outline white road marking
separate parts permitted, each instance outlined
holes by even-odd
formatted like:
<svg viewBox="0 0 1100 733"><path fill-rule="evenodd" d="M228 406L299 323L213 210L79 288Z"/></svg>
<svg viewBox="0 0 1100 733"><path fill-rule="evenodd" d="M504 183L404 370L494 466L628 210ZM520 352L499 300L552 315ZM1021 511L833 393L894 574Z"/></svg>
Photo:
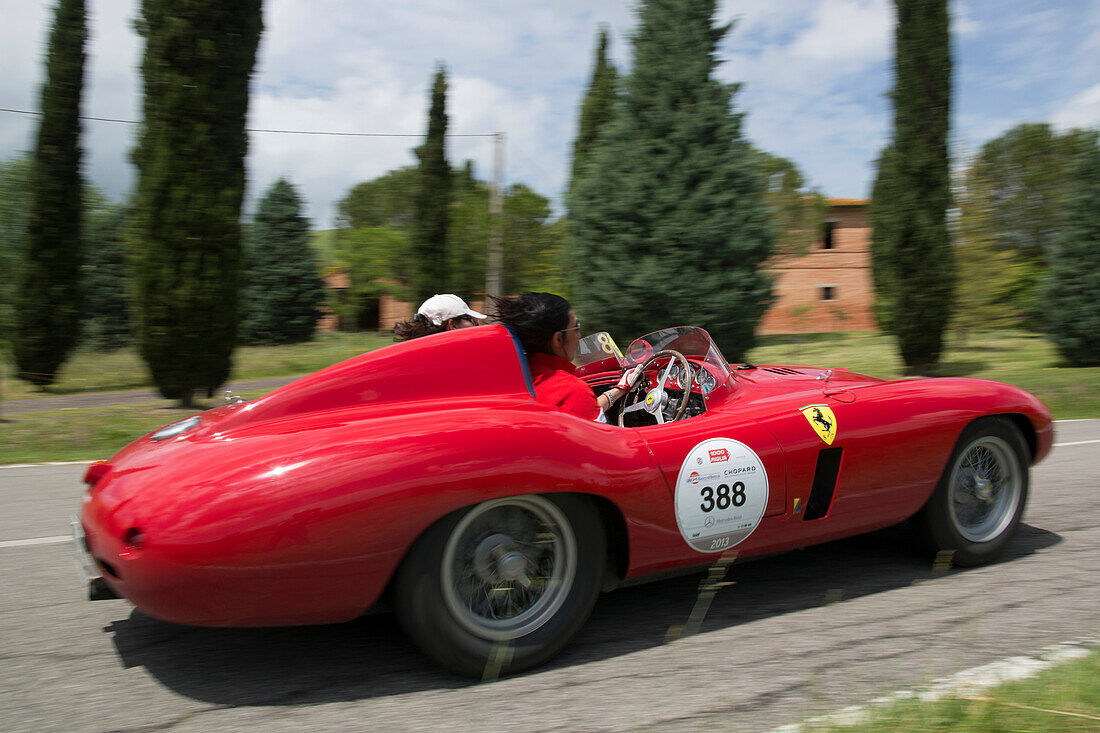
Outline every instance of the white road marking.
<svg viewBox="0 0 1100 733"><path fill-rule="evenodd" d="M34 538L18 540L0 541L0 549L16 547L21 547L39 545L57 544L71 542L74 538L70 535L62 535L60 536L54 536Z"/></svg>
<svg viewBox="0 0 1100 733"><path fill-rule="evenodd" d="M773 729L770 733L797 733L814 730L823 726L843 727L866 723L873 718L875 708L880 708L905 700L918 699L924 702L936 701L944 698L972 696L1003 683L1028 678L1050 668L1089 655L1100 642L1100 636L1089 636L1046 647L1034 657L1015 656L965 670L914 689L903 690L873 699L865 705L850 706L831 713Z"/></svg>
<svg viewBox="0 0 1100 733"><path fill-rule="evenodd" d="M1100 443L1100 439L1095 440L1089 440L1072 442L1062 443L1056 443L1051 447L1063 447L1079 445Z"/></svg>

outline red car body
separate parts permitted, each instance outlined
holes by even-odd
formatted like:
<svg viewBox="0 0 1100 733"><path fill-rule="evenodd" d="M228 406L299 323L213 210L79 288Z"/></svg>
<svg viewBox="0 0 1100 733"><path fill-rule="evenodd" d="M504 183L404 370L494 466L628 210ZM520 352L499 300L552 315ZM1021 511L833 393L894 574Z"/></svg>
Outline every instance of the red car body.
<svg viewBox="0 0 1100 733"><path fill-rule="evenodd" d="M711 562L716 554L695 550L679 527L674 498L686 455L706 440L729 439L748 447L766 471L766 505L751 532L731 547L742 557L788 550L892 525L913 515L928 502L966 425L989 415L1006 416L1025 438L1031 464L1045 457L1054 439L1050 414L1038 399L1015 387L984 380L946 378L884 381L841 370L759 366L725 370L705 399L705 411L688 419L632 428L588 421L536 400L519 343L500 325L435 335L370 352L312 374L252 402L232 404L203 413L198 427L169 439L140 438L90 473L81 516L87 547L109 588L152 616L177 623L216 626L262 626L338 622L361 615L379 601L409 549L435 523L455 512L491 499L520 495L582 494L599 508L610 548L609 576L619 582ZM823 449L834 447L835 477L807 516ZM613 357L580 370L596 388L615 383L620 363ZM803 411L808 404L830 407L834 435L830 446ZM724 460L720 447L709 458Z"/></svg>

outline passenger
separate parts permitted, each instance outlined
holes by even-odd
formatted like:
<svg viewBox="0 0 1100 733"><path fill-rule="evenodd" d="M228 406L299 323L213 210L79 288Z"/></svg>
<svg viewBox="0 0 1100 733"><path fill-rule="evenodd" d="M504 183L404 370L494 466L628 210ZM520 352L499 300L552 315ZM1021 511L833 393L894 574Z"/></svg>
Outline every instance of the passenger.
<svg viewBox="0 0 1100 733"><path fill-rule="evenodd" d="M580 324L568 301L559 296L547 293L525 293L514 299L492 297L497 320L511 330L519 340L527 355L537 400L585 418L607 423L605 412L633 386L640 374L640 366L624 373L618 384L597 398L588 384L574 374L575 368L571 362L575 355L580 336Z"/></svg>
<svg viewBox="0 0 1100 733"><path fill-rule="evenodd" d="M462 298L452 294L437 294L426 300L420 307L414 317L410 320L397 323L394 327L395 341L404 341L432 334L480 325L480 320L487 318L486 314L472 310Z"/></svg>

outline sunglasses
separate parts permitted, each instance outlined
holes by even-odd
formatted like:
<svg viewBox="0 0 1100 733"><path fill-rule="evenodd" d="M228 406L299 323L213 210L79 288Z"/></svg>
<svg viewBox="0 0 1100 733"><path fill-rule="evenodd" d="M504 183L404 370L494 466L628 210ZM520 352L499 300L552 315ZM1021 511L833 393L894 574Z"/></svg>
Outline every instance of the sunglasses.
<svg viewBox="0 0 1100 733"><path fill-rule="evenodd" d="M581 324L579 320L578 320L575 326L563 329L561 329L561 332L566 332L576 330L579 337L580 333Z"/></svg>

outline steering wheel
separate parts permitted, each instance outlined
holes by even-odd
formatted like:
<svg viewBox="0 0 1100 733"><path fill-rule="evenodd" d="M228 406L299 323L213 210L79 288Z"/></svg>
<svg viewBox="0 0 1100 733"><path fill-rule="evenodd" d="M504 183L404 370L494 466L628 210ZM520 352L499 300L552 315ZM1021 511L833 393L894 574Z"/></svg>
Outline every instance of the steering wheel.
<svg viewBox="0 0 1100 733"><path fill-rule="evenodd" d="M686 377L688 386L674 416L667 420L672 421L680 420L685 414L690 395L690 386L693 380L693 373L689 363L682 353L667 348L651 356L642 365L642 374L623 400L624 408L619 412L618 421L619 427L625 427L624 422L625 414L644 410L654 418L658 424L664 424L666 420L665 411L670 399L665 386L674 362L679 361ZM649 385L645 375L646 369L659 359L665 357L671 357L663 374L658 374L657 387L647 391L644 386ZM633 398L634 404L629 404Z"/></svg>

